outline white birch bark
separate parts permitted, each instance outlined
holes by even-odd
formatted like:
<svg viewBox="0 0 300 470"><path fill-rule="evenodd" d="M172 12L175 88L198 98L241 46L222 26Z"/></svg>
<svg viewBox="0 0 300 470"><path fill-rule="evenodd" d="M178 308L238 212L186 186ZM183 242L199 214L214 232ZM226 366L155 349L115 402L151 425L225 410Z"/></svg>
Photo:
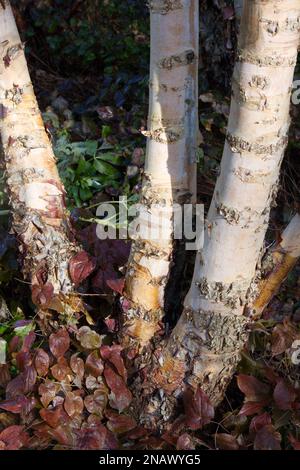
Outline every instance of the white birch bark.
<svg viewBox="0 0 300 470"><path fill-rule="evenodd" d="M148 138L145 171L141 201L146 209L141 219L149 214L156 216L163 207L165 214L164 225L158 222L158 228L164 231L164 239L160 236L155 240L140 236L133 244L126 277L125 295L131 301L131 307L128 312L124 312L124 323L121 335L123 344L134 348L145 347L160 328L158 324L163 316L165 289L172 263L174 243L171 222L173 213L172 209L174 203L180 204L187 203L195 198L196 182L195 162L198 131L197 115L198 99L197 91L199 7L197 0L150 0L151 34L150 92L149 105L148 130L144 133ZM155 209L152 205L156 203L159 207Z"/></svg>
<svg viewBox="0 0 300 470"><path fill-rule="evenodd" d="M174 403L174 397L179 395L183 388L184 381L194 387L200 384L215 406L222 400L228 383L240 359L240 352L247 338L247 324L249 320L243 315L244 307L254 296L252 284L268 224L270 208L276 195L280 167L288 137L290 96L299 39L300 0L245 0L244 5L238 55L233 77L231 110L220 173L206 223L204 249L198 254L191 289L185 300L185 309L154 369L151 379L155 387L166 392L165 399L158 398L155 406L152 398L148 411L153 414L153 410L164 409L163 417L168 420L167 404ZM175 409L170 405L170 413Z"/></svg>
<svg viewBox="0 0 300 470"><path fill-rule="evenodd" d="M74 287L70 278L68 269L70 258L77 253L78 249L69 239L70 232L64 199L64 190L57 171L55 159L49 139L46 133L31 82L24 53L24 46L20 39L10 4L5 0L0 3L0 134L7 178L7 184L13 215L12 229L19 239L24 277L31 282L33 294L38 304L46 308L53 308L64 311L66 306L61 297L73 291Z"/></svg>

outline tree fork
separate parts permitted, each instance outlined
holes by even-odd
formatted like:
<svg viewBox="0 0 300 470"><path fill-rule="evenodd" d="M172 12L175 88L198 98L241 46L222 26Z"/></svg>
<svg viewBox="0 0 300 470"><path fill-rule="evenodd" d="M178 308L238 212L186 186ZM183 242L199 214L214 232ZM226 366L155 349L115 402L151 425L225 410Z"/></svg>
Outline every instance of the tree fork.
<svg viewBox="0 0 300 470"><path fill-rule="evenodd" d="M288 135L290 96L299 40L298 29L284 26L296 21L299 16L300 0L265 1L261 0L247 0L244 5L239 42L239 50L233 78L233 90L227 137L225 144L220 173L206 223L204 247L198 255L192 285L185 301L185 310L165 347L155 355L153 368L145 385L160 393L150 394L141 419L151 426L167 422L174 413L177 400L188 383L195 388L199 384L216 407L222 399L240 358L240 353L247 338L247 325L250 319L243 316L245 305L255 300L257 288L253 282L268 223L270 210L276 196L280 168Z"/></svg>

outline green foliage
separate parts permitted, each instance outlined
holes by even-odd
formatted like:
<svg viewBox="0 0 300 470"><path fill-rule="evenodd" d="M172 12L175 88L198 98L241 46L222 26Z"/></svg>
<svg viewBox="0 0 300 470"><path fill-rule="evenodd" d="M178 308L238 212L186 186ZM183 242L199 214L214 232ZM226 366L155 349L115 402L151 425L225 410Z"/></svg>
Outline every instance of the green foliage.
<svg viewBox="0 0 300 470"><path fill-rule="evenodd" d="M55 153L58 159L58 167L69 196L78 208L91 199L93 195L109 187L117 190L120 187L127 162L125 152L118 146L112 146L106 143L100 145L98 141L94 140L89 140L71 143L66 135L62 135L57 141L54 148Z"/></svg>

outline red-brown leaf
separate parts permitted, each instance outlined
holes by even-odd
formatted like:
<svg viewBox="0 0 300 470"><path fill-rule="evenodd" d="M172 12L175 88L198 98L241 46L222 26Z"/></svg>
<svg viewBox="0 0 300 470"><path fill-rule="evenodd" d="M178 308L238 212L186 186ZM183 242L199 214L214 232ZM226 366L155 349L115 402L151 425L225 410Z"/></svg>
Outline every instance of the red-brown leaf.
<svg viewBox="0 0 300 470"><path fill-rule="evenodd" d="M195 443L192 437L187 433L185 433L180 436L179 437L176 444L176 449L179 450L195 450Z"/></svg>
<svg viewBox="0 0 300 470"><path fill-rule="evenodd" d="M79 356L78 358L78 354L76 353L71 356L70 362L70 366L73 372L81 379L84 377L84 362Z"/></svg>
<svg viewBox="0 0 300 470"><path fill-rule="evenodd" d="M105 415L108 419L107 428L115 434L122 434L126 432L128 432L136 428L137 424L135 420L132 417L124 415L121 415L112 411L113 410L106 410Z"/></svg>
<svg viewBox="0 0 300 470"><path fill-rule="evenodd" d="M53 409L46 409L44 408L40 410L40 415L43 420L50 426L55 429L61 422L67 418L67 416L63 409L61 405Z"/></svg>
<svg viewBox="0 0 300 470"><path fill-rule="evenodd" d="M256 433L262 428L267 425L270 425L271 423L271 416L266 412L253 418L252 419L250 425L250 432L254 432Z"/></svg>
<svg viewBox="0 0 300 470"><path fill-rule="evenodd" d="M51 367L51 372L53 376L56 380L60 382L66 379L67 375L70 378L72 378L71 371L65 358L64 357L60 357L55 365Z"/></svg>
<svg viewBox="0 0 300 470"><path fill-rule="evenodd" d="M270 387L266 384L260 381L254 377L248 375L240 374L237 379L239 388L244 394L247 402L264 402L270 399Z"/></svg>
<svg viewBox="0 0 300 470"><path fill-rule="evenodd" d="M260 402L246 402L242 407L239 413L240 416L251 416L255 414L261 413L263 409L264 405L264 403Z"/></svg>
<svg viewBox="0 0 300 470"><path fill-rule="evenodd" d="M32 331L26 335L23 341L22 350L22 351L27 352L25 351L30 351L30 350L34 343L36 339L36 335L34 331Z"/></svg>
<svg viewBox="0 0 300 470"><path fill-rule="evenodd" d="M274 400L277 406L280 410L289 410L293 409L293 404L295 401L297 397L295 390L282 379L280 380L279 380L274 390L274 395L273 393Z"/></svg>
<svg viewBox="0 0 300 470"><path fill-rule="evenodd" d="M210 402L208 396L198 387L195 393L191 388L187 390L184 395L184 404L186 424L190 429L195 430L201 429L205 425L209 423L214 417L214 409Z"/></svg>
<svg viewBox="0 0 300 470"><path fill-rule="evenodd" d="M68 392L66 395L64 403L64 408L67 413L71 418L75 415L79 415L82 413L84 406L82 398L72 392Z"/></svg>
<svg viewBox="0 0 300 470"><path fill-rule="evenodd" d="M6 387L11 378L11 377L8 364L0 364L0 387Z"/></svg>
<svg viewBox="0 0 300 470"><path fill-rule="evenodd" d="M98 377L102 375L104 367L103 362L99 356L97 351L94 351L87 357L85 365L85 368L88 374L90 374L95 377Z"/></svg>
<svg viewBox="0 0 300 470"><path fill-rule="evenodd" d="M122 295L124 290L125 284L125 278L120 278L116 279L108 279L106 282L109 287L114 291L121 295Z"/></svg>
<svg viewBox="0 0 300 470"><path fill-rule="evenodd" d="M41 402L45 408L48 406L55 397L61 387L58 384L53 382L49 380L47 380L39 386L39 393Z"/></svg>
<svg viewBox="0 0 300 470"><path fill-rule="evenodd" d="M0 442L4 443L5 447L3 448L6 450L19 450L28 443L29 439L29 435L24 431L24 426L12 425L3 430L0 434ZM0 448L1 450L1 445Z"/></svg>
<svg viewBox="0 0 300 470"><path fill-rule="evenodd" d="M279 324L274 327L271 340L272 346L272 355L275 356L284 353L287 349L291 347L295 339L299 338L299 333L296 328L294 324L293 324L288 320L284 320L283 324Z"/></svg>
<svg viewBox="0 0 300 470"><path fill-rule="evenodd" d="M27 406L26 405L28 400L24 395L22 396L18 396L15 398L6 400L0 403L0 409L11 412L12 413L17 414L21 413L23 408Z"/></svg>
<svg viewBox="0 0 300 470"><path fill-rule="evenodd" d="M50 305L52 298L53 300L54 292L54 288L52 284L51 283L47 283L43 285L39 285L37 284L32 286L32 300L35 305L45 308L49 305Z"/></svg>
<svg viewBox="0 0 300 470"><path fill-rule="evenodd" d="M281 450L281 436L279 432L275 429L273 425L270 424L263 427L257 432L254 443L254 450Z"/></svg>
<svg viewBox="0 0 300 470"><path fill-rule="evenodd" d="M120 412L124 411L130 404L132 400L132 395L125 383L123 379L110 367L106 364L104 371L104 376L107 384L111 391L109 398L110 403L111 407L116 409Z"/></svg>
<svg viewBox="0 0 300 470"><path fill-rule="evenodd" d="M25 393L25 386L23 373L21 373L18 375L7 384L6 389L6 397L7 399L14 398Z"/></svg>
<svg viewBox="0 0 300 470"><path fill-rule="evenodd" d="M31 365L32 363L32 357L30 352L26 351L21 351L16 354L16 361L17 367L20 371L24 371L25 367Z"/></svg>
<svg viewBox="0 0 300 470"><path fill-rule="evenodd" d="M48 354L41 348L40 348L36 350L36 352L34 360L34 364L37 372L39 376L43 377L47 375L49 369L50 361Z"/></svg>
<svg viewBox="0 0 300 470"><path fill-rule="evenodd" d="M239 445L236 439L233 435L224 433L220 433L215 436L217 448L221 449L222 450L237 450L239 449Z"/></svg>
<svg viewBox="0 0 300 470"><path fill-rule="evenodd" d="M97 426L87 427L80 430L77 435L77 439L76 448L79 450L113 450L118 449L118 443L112 433L102 424L98 424Z"/></svg>
<svg viewBox="0 0 300 470"><path fill-rule="evenodd" d="M24 393L26 394L32 391L33 391L36 381L37 377L37 373L34 367L32 366L26 366L23 373L24 387Z"/></svg>
<svg viewBox="0 0 300 470"><path fill-rule="evenodd" d="M66 329L62 328L56 332L51 334L49 339L49 343L50 349L53 355L57 358L59 358L63 356L68 350L70 346L70 338L68 333Z"/></svg>
<svg viewBox="0 0 300 470"><path fill-rule="evenodd" d="M106 408L108 400L108 390L104 383L103 382L98 384L98 388L94 391L93 395L89 395L85 397L84 402L84 404L89 413L96 415L102 418L103 414L103 412Z"/></svg>
<svg viewBox="0 0 300 470"><path fill-rule="evenodd" d="M107 361L111 362L116 369L119 375L123 378L126 383L127 380L127 371L125 367L123 359L121 355L122 347L119 345L114 345L110 346L104 345L100 348L100 352L102 357L105 361Z"/></svg>
<svg viewBox="0 0 300 470"><path fill-rule="evenodd" d="M84 251L82 251L77 254L70 260L69 267L69 273L72 281L76 285L78 285L86 279L94 270L96 266L96 260Z"/></svg>

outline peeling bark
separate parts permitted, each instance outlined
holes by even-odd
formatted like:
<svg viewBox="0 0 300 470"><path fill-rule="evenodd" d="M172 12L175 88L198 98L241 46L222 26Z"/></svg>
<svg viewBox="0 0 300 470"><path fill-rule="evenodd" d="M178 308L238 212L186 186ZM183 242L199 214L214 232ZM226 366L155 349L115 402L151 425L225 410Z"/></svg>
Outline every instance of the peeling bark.
<svg viewBox="0 0 300 470"><path fill-rule="evenodd" d="M141 202L152 215L158 215L160 209L164 207L165 219L165 239L151 240L138 238L133 244L126 277L125 294L131 305L128 311L123 312L123 325L121 333L121 341L124 347L138 350L144 349L161 327L160 323L164 315L165 290L172 264L174 246L172 222L173 214L172 209L174 203L183 204L195 199L195 175L197 136L198 129L197 112L198 25L198 2L194 0L154 0L150 2L151 30L150 99L148 129L144 133L148 138L144 181L142 191ZM157 211L153 208L153 204L159 205Z"/></svg>
<svg viewBox="0 0 300 470"><path fill-rule="evenodd" d="M265 20L276 21L279 25L298 21L300 10L300 0L246 0L244 5L239 42L239 52L234 72L233 91L227 137L225 144L220 173L206 223L204 248L197 257L191 289L185 300L185 310L164 349L156 355L148 383L150 388L159 391L159 395L151 394L141 419L150 425L167 422L174 411L177 397L182 393L186 383L199 384L208 395L214 405L219 404L240 359L240 352L247 338L247 324L251 320L243 315L245 305L254 301L257 287L253 281L268 223L270 208L274 201L274 195L288 134L290 96L299 39L298 31L291 28L280 28L275 32L265 28ZM264 106L252 105L261 95L263 89ZM243 90L243 99L236 93L236 89Z"/></svg>
<svg viewBox="0 0 300 470"><path fill-rule="evenodd" d="M280 240L274 247L270 249L264 257L262 263L258 278L258 284L257 288L258 294L252 303L246 306L244 313L252 319L258 319L279 289L283 282L296 264L300 256L300 215L296 214L283 232Z"/></svg>
<svg viewBox="0 0 300 470"><path fill-rule="evenodd" d="M19 241L24 276L31 284L33 300L40 308L51 308L60 312L65 312L68 304L79 311L83 308L80 299L73 297L67 298L75 289L69 274L69 261L79 250L78 246L73 242L65 204L65 192L57 171L55 159L49 139L46 133L31 82L24 53L24 47L21 42L9 2L5 1L5 8L0 8L0 99L3 111L0 117L1 142L3 151L8 191L13 214L12 231L16 234Z"/></svg>

